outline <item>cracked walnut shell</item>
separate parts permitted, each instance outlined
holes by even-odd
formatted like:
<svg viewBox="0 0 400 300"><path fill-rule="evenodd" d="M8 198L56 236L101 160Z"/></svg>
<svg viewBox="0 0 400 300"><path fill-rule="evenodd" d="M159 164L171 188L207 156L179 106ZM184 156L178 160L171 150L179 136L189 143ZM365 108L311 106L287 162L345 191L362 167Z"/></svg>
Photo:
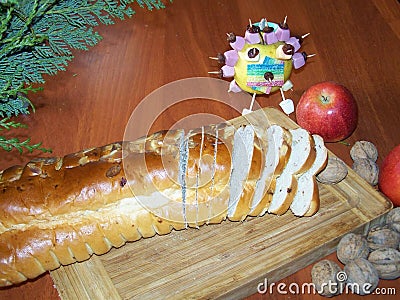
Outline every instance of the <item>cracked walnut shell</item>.
<svg viewBox="0 0 400 300"><path fill-rule="evenodd" d="M377 149L374 144L368 141L357 141L353 146L350 151L350 155L353 160L354 161L361 158L365 158L369 159L374 162L376 162L378 157L378 153Z"/></svg>
<svg viewBox="0 0 400 300"><path fill-rule="evenodd" d="M378 184L379 172L379 168L377 164L373 161L367 158L360 158L356 160L355 160L352 167L353 170L370 184L374 185Z"/></svg>

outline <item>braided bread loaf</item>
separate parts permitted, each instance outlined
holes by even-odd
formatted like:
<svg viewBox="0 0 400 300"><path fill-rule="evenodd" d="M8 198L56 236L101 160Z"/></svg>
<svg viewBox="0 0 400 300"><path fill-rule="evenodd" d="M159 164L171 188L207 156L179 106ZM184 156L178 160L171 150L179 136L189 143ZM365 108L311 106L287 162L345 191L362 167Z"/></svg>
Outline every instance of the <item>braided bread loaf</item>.
<svg viewBox="0 0 400 300"><path fill-rule="evenodd" d="M276 125L266 128L256 128L250 125L235 128L226 124L218 124L188 131L178 130L159 132L132 142L122 142L85 150L59 158L38 158L25 165L12 167L0 172L0 286L6 286L22 282L63 265L85 260L94 254L100 255L127 242L192 227L221 222L227 218L233 221L243 221L248 215L260 216L267 213L281 176L293 176L293 172L285 171L291 157L301 157L302 164L295 173L297 177L312 169L305 178L311 180L326 161L326 150L321 142L314 148L313 139L302 129L288 130ZM309 198L304 196L300 199L305 216L317 212L308 208L319 206L317 185L312 184ZM294 147L292 139L300 131L309 138L310 146L302 153L290 151ZM292 199L296 193L296 176L286 198ZM277 209L280 214L289 209L291 200L287 200L284 207ZM318 166L315 157L319 157Z"/></svg>

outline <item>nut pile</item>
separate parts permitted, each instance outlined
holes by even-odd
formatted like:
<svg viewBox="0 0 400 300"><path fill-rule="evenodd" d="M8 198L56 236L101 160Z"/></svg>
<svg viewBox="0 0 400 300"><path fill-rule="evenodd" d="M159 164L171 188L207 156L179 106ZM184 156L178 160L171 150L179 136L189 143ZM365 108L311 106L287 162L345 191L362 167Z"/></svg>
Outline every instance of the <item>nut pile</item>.
<svg viewBox="0 0 400 300"><path fill-rule="evenodd" d="M350 155L353 161L352 169L369 183L374 186L378 184L379 168L376 162L378 158L378 151L374 144L368 141L357 141L350 150ZM340 159L336 157L329 157L327 165L315 178L320 182L326 184L336 184L343 180L347 175L348 172L346 164Z"/></svg>
<svg viewBox="0 0 400 300"><path fill-rule="evenodd" d="M340 294L346 289L356 294L363 295L371 294L378 285L380 279L396 279L400 277L400 207L392 209L387 215L383 225L374 227L370 229L366 236L354 233L350 233L344 236L340 241L337 247L337 258L344 266L343 271L337 262L327 260L323 260L315 264L312 269L311 274L313 283L318 293L323 296L330 297Z"/></svg>
<svg viewBox="0 0 400 300"><path fill-rule="evenodd" d="M379 172L379 168L376 162L378 157L378 153L377 149L374 144L368 141L357 141L353 146L350 151L350 155L353 161L352 169L359 175L372 185L377 185L378 181Z"/></svg>

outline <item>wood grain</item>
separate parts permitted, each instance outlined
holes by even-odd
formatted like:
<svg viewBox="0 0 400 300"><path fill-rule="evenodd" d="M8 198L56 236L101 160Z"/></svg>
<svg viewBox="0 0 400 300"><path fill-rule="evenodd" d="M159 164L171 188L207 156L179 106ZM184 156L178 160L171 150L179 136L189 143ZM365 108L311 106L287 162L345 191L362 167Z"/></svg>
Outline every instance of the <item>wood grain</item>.
<svg viewBox="0 0 400 300"><path fill-rule="evenodd" d="M30 96L37 109L35 114L18 118L29 125L28 129L20 133L22 137L31 136L34 142L42 141L45 146L53 149L53 155L62 155L90 147L114 142L123 139L126 124L132 112L149 93L166 84L185 78L207 76L207 71L219 69L208 57L229 49L225 38L226 32L231 31L242 34L249 18L256 20L265 17L274 22L280 22L288 14L288 22L294 33L312 32L303 45L306 52L317 54L305 67L291 75L295 86L286 96L297 102L301 94L308 86L323 80L332 80L342 83L352 91L359 105L360 115L357 129L347 141L351 144L363 138L374 143L379 151L379 165L392 148L400 142L399 115L398 101L400 97L399 46L400 4L395 0L376 0L372 1L356 0L256 0L250 1L228 0L175 0L164 10L149 12L136 6L137 12L133 18L108 27L100 26L98 30L104 40L88 52L77 51L67 70L47 79L44 91ZM191 103L181 103L163 112L154 124L152 130L171 127L185 116L199 112L209 112L227 119L235 118L241 113L222 104L200 100ZM0 290L0 299L57 299L57 293L53 287L50 277L46 275L32 282L16 287ZM26 162L39 153L21 156L15 152L0 154L0 169ZM251 299L321 299L314 295L253 295ZM310 266L281 281L288 283L310 282ZM329 144L328 148L350 165L349 147L342 144ZM278 106L280 99L279 93L256 98L260 106ZM392 281L381 281L380 286L393 287L400 293L400 280ZM337 299L354 299L359 297L351 295L342 295ZM378 299L377 294L366 299ZM396 297L385 296L390 300Z"/></svg>

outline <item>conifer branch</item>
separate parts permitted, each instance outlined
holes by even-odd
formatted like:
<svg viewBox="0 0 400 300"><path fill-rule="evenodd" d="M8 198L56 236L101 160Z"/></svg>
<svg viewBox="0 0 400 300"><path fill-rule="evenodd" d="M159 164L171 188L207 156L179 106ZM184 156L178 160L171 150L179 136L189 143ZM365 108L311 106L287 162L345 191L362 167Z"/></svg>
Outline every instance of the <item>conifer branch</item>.
<svg viewBox="0 0 400 300"><path fill-rule="evenodd" d="M86 50L100 42L101 36L92 29L100 24L110 25L114 24L114 20L133 16L135 12L129 5L135 2L142 8L147 7L148 10L165 8L164 3L160 0L42 0L0 0L0 119L0 129L15 129L23 126L19 123L9 122L10 117L28 113L35 108L28 98L27 93L38 91L30 86L35 83L44 83L43 75L53 75L65 70L68 64L73 58L72 50ZM31 152L36 149L46 152L49 150L41 147L41 143L30 145L30 139L21 142L18 138L5 139L7 138L0 136L0 148L10 152L14 147L20 152L25 149Z"/></svg>
<svg viewBox="0 0 400 300"><path fill-rule="evenodd" d="M11 118L5 118L0 120L0 131L6 129L6 130L10 130L12 128L27 128L27 125L25 124L12 121L8 120Z"/></svg>
<svg viewBox="0 0 400 300"><path fill-rule="evenodd" d="M50 149L45 148L41 147L43 143L31 144L31 139L29 138L23 141L21 141L17 138L12 138L8 139L2 136L0 136L0 148L8 152L14 149L14 148L18 150L20 154L22 154L24 149L31 153L35 150L39 150L43 152L52 152L52 150Z"/></svg>

